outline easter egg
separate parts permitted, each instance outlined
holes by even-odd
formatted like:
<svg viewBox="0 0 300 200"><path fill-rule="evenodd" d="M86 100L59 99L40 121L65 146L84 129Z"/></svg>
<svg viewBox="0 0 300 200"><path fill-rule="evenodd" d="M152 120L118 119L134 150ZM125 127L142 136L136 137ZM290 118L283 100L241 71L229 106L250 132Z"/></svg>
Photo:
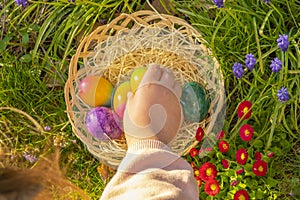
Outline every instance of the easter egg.
<svg viewBox="0 0 300 200"><path fill-rule="evenodd" d="M127 94L132 91L131 90L130 82L128 81L122 83L115 89L113 97L113 108L116 114L121 118L123 118L124 113L127 100Z"/></svg>
<svg viewBox="0 0 300 200"><path fill-rule="evenodd" d="M192 122L198 122L205 118L206 114L207 115L210 104L210 100L207 94L206 95L206 90L202 87L200 83L196 82L189 82L185 84L184 85L182 89L181 102L181 103L185 119Z"/></svg>
<svg viewBox="0 0 300 200"><path fill-rule="evenodd" d="M133 92L134 94L137 89L144 75L147 70L147 68L137 68L136 71L135 69L131 75L130 80L130 84L132 92Z"/></svg>
<svg viewBox="0 0 300 200"><path fill-rule="evenodd" d="M101 106L109 106L111 102L111 98L113 90L113 87L111 83L107 80L99 76L88 76L86 77L80 81L79 88L79 96L84 102L90 106L94 107Z"/></svg>
<svg viewBox="0 0 300 200"><path fill-rule="evenodd" d="M91 134L96 138L99 140L103 140L106 141L108 140L107 136L112 139L117 139L121 137L122 131L120 128L120 123L116 115L113 114L112 110L106 107L96 107L92 109L87 113L85 124L86 122L86 127L90 134Z"/></svg>

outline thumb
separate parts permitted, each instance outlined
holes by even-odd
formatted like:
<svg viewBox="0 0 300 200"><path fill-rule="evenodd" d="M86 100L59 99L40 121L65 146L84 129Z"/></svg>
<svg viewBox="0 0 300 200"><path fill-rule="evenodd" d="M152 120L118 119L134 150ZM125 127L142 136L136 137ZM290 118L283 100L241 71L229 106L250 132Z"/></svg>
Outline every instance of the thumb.
<svg viewBox="0 0 300 200"><path fill-rule="evenodd" d="M134 96L132 92L131 91L127 93L127 97L126 104L124 111L124 116L127 111L128 113L128 108L130 104L130 103L133 99Z"/></svg>
<svg viewBox="0 0 300 200"><path fill-rule="evenodd" d="M131 91L127 93L127 100L126 107L129 103L129 100L130 102L132 97L133 99L133 93Z"/></svg>

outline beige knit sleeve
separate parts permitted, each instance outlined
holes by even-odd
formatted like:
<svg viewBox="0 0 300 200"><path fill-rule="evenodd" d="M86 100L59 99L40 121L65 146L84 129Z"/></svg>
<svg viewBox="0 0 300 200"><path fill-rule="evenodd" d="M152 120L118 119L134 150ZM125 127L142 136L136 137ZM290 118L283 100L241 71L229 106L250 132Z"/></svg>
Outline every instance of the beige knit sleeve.
<svg viewBox="0 0 300 200"><path fill-rule="evenodd" d="M197 200L199 195L198 187L192 169L188 163L179 156L171 152L171 151L166 145L159 141L153 140L143 140L131 146L121 163L116 174L115 175L108 184L102 194L100 200L161 200Z"/></svg>

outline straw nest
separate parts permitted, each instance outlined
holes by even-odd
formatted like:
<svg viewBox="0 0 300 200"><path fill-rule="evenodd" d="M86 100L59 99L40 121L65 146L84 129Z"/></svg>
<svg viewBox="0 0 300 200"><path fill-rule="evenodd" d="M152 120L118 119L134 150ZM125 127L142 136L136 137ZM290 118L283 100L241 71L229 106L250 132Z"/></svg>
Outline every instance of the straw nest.
<svg viewBox="0 0 300 200"><path fill-rule="evenodd" d="M209 95L211 102L208 115L205 119L198 123L184 122L176 137L171 145L172 150L179 155L184 155L193 147L197 144L195 137L196 130L200 126L204 129L208 139L203 141L202 148L212 147L215 142L214 137L221 129L223 125L225 98L223 80L221 72L218 63L209 50L203 45L204 41L199 33L185 21L173 16L158 14L151 11L140 11L132 14L123 14L113 20L109 24L99 27L81 42L76 53L72 58L69 68L69 77L66 83L65 90L65 96L68 116L75 134L87 147L89 151L103 163L116 169L126 152L126 142L124 136L117 140L111 140L107 142L97 140L88 132L85 126L85 118L87 113L91 108L79 99L78 92L78 86L80 81L85 77L91 75L98 75L107 79L115 86L128 79L134 69L142 66L146 66L150 63L157 63L173 71L177 81L181 84L192 81L200 82L206 89ZM200 155L204 156L205 150Z"/></svg>

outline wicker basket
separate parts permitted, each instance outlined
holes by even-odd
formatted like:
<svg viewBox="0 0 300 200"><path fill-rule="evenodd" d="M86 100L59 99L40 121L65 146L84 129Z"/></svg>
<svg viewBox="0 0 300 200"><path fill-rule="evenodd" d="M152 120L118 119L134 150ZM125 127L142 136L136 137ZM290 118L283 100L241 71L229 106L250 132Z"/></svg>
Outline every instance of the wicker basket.
<svg viewBox="0 0 300 200"><path fill-rule="evenodd" d="M126 142L124 138L117 140L111 140L107 142L97 140L85 129L85 118L86 114L91 108L82 102L78 96L78 85L81 79L89 75L100 75L111 81L115 85L127 79L130 74L135 68L146 65L150 63L157 63L173 70L177 81L183 84L190 81L196 81L205 86L209 94L211 101L208 117L199 123L184 122L179 132L171 146L172 150L179 155L184 155L193 147L198 144L195 140L195 133L198 127L202 126L207 136L202 145L203 148L212 147L215 142L215 136L223 127L225 96L223 78L218 64L215 58L213 58L210 51L204 46L201 36L195 29L182 19L170 15L160 14L150 11L141 11L131 14L122 14L106 25L100 26L82 41L78 48L76 53L72 58L69 68L69 77L65 86L65 96L68 116L75 134L87 147L89 151L103 163L111 167L116 168L120 163L126 152ZM204 156L206 151L202 151L200 156Z"/></svg>

